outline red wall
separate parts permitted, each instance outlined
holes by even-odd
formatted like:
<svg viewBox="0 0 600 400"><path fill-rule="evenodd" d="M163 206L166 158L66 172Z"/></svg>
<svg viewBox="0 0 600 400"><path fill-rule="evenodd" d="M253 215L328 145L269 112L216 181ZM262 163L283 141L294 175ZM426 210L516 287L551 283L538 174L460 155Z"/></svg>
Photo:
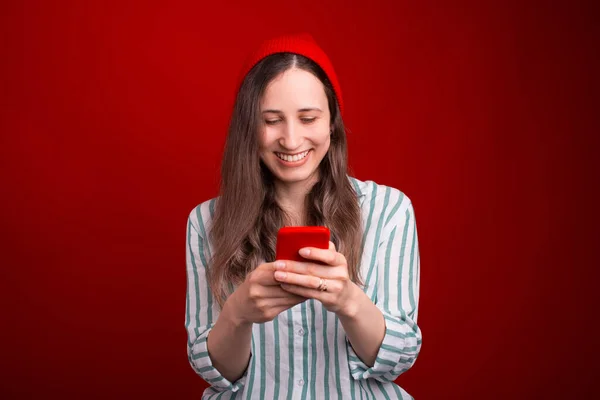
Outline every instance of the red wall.
<svg viewBox="0 0 600 400"><path fill-rule="evenodd" d="M344 2L246 2L234 5L70 1L57 2L9 1L0 5L1 59L0 159L2 234L0 258L2 305L0 398L27 398L53 393L63 398L199 398L205 383L188 366L184 325L185 293L185 232L187 215L194 206L216 194L220 159L238 70L248 49L262 39L281 32L310 31L330 55L340 77L347 107L351 164L355 176L400 188L414 201L421 247L421 290L419 322L423 332L423 350L415 366L398 380L417 399L585 398L591 393L599 332L595 324L598 273L596 217L598 175L592 162L598 146L597 23L593 8L584 4L527 6L485 2L427 6L420 2L373 2L352 8Z"/></svg>

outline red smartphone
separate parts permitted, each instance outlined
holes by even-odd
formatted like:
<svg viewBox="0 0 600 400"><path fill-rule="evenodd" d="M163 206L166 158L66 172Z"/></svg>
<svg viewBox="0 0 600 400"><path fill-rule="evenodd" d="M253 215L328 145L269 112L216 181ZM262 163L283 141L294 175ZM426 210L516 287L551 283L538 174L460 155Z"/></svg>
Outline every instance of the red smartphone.
<svg viewBox="0 0 600 400"><path fill-rule="evenodd" d="M308 247L313 247L325 249L329 249L330 233L329 228L322 226L295 226L291 227L282 227L278 232L276 247L276 260L281 260L306 261L298 252L301 248Z"/></svg>

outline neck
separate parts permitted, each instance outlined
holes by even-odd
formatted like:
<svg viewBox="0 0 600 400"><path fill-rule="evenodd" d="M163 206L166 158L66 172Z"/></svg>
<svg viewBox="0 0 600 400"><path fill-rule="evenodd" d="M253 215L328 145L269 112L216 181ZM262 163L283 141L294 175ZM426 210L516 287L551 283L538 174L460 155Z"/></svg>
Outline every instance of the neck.
<svg viewBox="0 0 600 400"><path fill-rule="evenodd" d="M286 213L288 213L292 220L288 222L297 226L306 224L306 198L311 189L318 180L316 176L302 182L293 183L275 182L275 191L276 199L278 203Z"/></svg>

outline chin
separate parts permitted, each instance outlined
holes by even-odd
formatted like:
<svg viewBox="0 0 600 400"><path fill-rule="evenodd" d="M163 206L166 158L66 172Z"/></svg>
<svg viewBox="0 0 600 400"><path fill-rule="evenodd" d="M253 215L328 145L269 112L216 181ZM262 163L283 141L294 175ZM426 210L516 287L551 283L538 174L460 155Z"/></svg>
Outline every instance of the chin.
<svg viewBox="0 0 600 400"><path fill-rule="evenodd" d="M305 181L310 178L310 174L279 174L275 177L280 181L286 183L296 183Z"/></svg>
<svg viewBox="0 0 600 400"><path fill-rule="evenodd" d="M275 174L274 174L276 178L282 182L287 183L297 183L306 181L310 179L315 175L316 169L308 169L305 171L297 171L281 172L280 170Z"/></svg>

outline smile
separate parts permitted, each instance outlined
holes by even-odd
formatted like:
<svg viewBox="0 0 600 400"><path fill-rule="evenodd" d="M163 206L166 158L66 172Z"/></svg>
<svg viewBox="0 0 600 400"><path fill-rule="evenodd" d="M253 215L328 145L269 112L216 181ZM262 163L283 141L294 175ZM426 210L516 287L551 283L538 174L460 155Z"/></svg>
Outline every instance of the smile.
<svg viewBox="0 0 600 400"><path fill-rule="evenodd" d="M284 161L291 162L297 162L302 160L309 154L310 150L308 150L303 152L291 155L290 154L282 153L275 152L276 156L282 160Z"/></svg>

